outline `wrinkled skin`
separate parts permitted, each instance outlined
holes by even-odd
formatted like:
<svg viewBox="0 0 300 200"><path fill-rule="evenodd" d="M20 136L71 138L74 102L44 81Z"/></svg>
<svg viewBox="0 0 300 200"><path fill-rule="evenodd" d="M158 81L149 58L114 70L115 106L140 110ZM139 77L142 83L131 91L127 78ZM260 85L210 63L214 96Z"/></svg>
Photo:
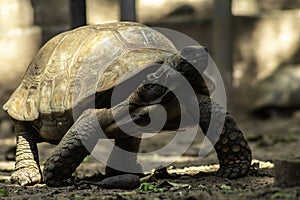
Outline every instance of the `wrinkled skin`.
<svg viewBox="0 0 300 200"><path fill-rule="evenodd" d="M143 126L149 123L149 112L156 109L158 104L164 106L168 114L168 118L166 123L164 129L173 130L179 127L171 125L179 122L181 114L178 102L173 94L169 89L155 83L155 81L171 82L173 87L172 91L182 91L181 84L177 79L179 74L183 75L192 86L196 94L196 98L186 105L182 105L185 109L186 113L191 119L190 125L197 122L206 135L212 114L217 119L217 123L223 123L225 124L212 129L217 133L213 135L208 135L208 139L213 143L219 159L220 165L217 175L228 178L237 178L245 176L249 172L251 163L251 151L241 131L232 117L219 105L202 92L198 91L197 88L204 88L197 85L201 75L186 59L190 57L194 58L196 66L203 71L207 64L207 55L202 47L187 47L180 54L166 59L163 65L155 72L146 76L146 81L151 81L151 84L146 84L141 86L129 96L126 100L111 108L95 109L91 109L85 110L63 137L54 151L45 163L44 172L44 180L47 185L52 186L56 186L63 185L64 180L68 179L86 156L89 154L89 149L86 148L86 144L91 147L95 146L98 139L103 138L96 133L100 125L106 137L115 139L117 146L125 150L138 153L139 148L140 138L129 136L120 130L116 122L118 119L124 125L131 122ZM11 180L22 185L33 185L41 180L36 143L42 139L30 123L22 122L16 122L16 129L18 146L17 147L15 172L12 175ZM125 163L139 173L143 171L138 163L135 156L128 158L124 161L116 148L114 148L107 163L121 164ZM123 174L123 172L107 167L105 172L109 175ZM196 105L201 115L200 119L196 119L193 110L189 109L191 105ZM128 120L126 113L129 108L132 118ZM133 128L132 132L139 136L141 132ZM117 119L113 118L113 113L117 113ZM174 73L174 70L180 73Z"/></svg>

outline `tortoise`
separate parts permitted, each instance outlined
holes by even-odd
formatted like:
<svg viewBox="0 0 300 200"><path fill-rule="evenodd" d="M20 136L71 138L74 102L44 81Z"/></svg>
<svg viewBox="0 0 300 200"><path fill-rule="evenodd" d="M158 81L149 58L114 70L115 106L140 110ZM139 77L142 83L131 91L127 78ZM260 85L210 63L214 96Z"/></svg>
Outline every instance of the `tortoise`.
<svg viewBox="0 0 300 200"><path fill-rule="evenodd" d="M173 92L158 82L161 81L169 82L175 89L180 87L181 82L177 80L178 74L183 75L190 84L196 95L196 101L191 101L201 113L201 118L197 120L204 133L208 130L211 115L215 113L217 117L225 119L221 135L216 138L209 138L213 143L219 159L220 165L217 175L230 178L238 178L247 175L251 162L251 150L232 116L209 97L211 88L208 77L202 73L208 65L207 50L201 46L188 46L179 51L169 39L157 31L139 23L129 22L111 23L85 26L59 34L47 42L38 52L30 64L21 83L3 107L14 122L17 142L15 169L11 176L11 182L23 185L33 185L43 180L39 164L37 142L48 142L52 144L58 144L44 164L43 181L50 186L57 186L63 184L64 180L69 178L89 152L84 142L89 142L92 146L96 144L94 132L101 126L107 138L115 139L115 146L131 152L138 152L141 138L122 132L114 117L113 112L117 113L116 117L127 119L129 108L131 122L144 126L149 122L149 113L156 109L156 105L164 106L168 115L164 129L176 130L181 115L180 105ZM119 98L115 98L115 102L111 101L114 89L118 86L132 84L132 80L137 80L143 83ZM135 157L118 160L118 152L113 148L108 162L128 163L139 173L141 169ZM106 174L110 176L125 173L107 166ZM192 119L194 110L188 109L190 105L185 105L185 109ZM120 121L126 125L128 120ZM132 132L140 132L133 129Z"/></svg>

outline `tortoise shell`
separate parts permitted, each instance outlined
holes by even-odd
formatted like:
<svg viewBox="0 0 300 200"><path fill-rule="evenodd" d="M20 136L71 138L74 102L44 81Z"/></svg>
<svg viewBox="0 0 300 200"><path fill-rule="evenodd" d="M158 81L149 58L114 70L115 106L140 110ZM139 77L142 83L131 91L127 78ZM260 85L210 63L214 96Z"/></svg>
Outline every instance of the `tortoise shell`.
<svg viewBox="0 0 300 200"><path fill-rule="evenodd" d="M59 34L45 44L38 52L30 64L21 83L3 107L6 112L14 119L22 121L34 121L42 114L60 113L62 114L75 107L78 103L83 101L88 97L96 93L102 93L114 87L119 83L130 78L154 62L161 61L166 57L177 52L176 48L171 41L159 32L141 24L126 22L97 25L91 25L82 27Z"/></svg>

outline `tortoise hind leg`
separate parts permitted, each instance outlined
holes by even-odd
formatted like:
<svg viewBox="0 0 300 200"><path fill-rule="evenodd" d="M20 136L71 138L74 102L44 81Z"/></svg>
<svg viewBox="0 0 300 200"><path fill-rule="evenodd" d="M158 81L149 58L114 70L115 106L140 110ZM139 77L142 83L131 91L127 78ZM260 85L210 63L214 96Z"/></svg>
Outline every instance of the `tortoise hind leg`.
<svg viewBox="0 0 300 200"><path fill-rule="evenodd" d="M220 165L220 169L218 170L217 175L223 177L232 179L242 177L248 174L250 169L252 156L251 155L251 151L246 140L243 135L242 131L238 127L235 121L230 114L226 112L223 108L208 97L203 95L198 94L197 97L199 102L200 116L200 126L208 138L214 145L215 150L216 150ZM209 130L209 125L211 121L211 117L213 114L213 120L212 124L215 125ZM215 131L215 133L211 134L207 131ZM221 134L216 134L221 131Z"/></svg>
<svg viewBox="0 0 300 200"><path fill-rule="evenodd" d="M16 156L15 169L11 176L11 183L17 183L23 186L26 185L32 185L36 183L40 182L41 178L41 170L40 172L38 153L37 144L39 137L38 133L33 129L31 125L24 122L17 122L15 126L15 130L17 139Z"/></svg>

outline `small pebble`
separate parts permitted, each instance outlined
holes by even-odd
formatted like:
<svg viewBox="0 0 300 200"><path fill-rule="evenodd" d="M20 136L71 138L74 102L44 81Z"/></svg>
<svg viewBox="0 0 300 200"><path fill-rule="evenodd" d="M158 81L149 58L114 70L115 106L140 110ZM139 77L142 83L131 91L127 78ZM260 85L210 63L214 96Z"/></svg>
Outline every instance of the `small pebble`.
<svg viewBox="0 0 300 200"><path fill-rule="evenodd" d="M139 187L140 185L140 183L139 176L131 174L122 174L124 175L120 175L109 177L105 179L100 182L101 187L107 189L134 189Z"/></svg>

